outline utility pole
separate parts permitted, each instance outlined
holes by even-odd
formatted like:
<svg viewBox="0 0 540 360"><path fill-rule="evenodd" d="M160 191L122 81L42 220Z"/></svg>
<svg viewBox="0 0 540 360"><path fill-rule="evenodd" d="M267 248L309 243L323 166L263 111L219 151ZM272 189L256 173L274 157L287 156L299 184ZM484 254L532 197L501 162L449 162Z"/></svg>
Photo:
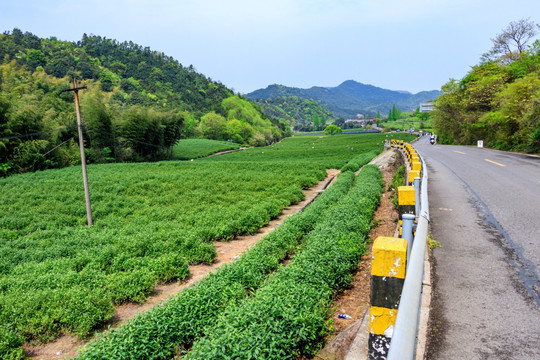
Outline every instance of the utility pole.
<svg viewBox="0 0 540 360"><path fill-rule="evenodd" d="M86 204L87 220L88 226L92 226L93 224L91 207L89 189L87 174L86 165L86 161L84 147L81 119L79 104L78 91L83 89L87 89L86 85L82 87L77 87L77 82L75 78L73 78L73 88L63 91L72 91L74 92L77 121L79 141L83 179L85 196Z"/></svg>

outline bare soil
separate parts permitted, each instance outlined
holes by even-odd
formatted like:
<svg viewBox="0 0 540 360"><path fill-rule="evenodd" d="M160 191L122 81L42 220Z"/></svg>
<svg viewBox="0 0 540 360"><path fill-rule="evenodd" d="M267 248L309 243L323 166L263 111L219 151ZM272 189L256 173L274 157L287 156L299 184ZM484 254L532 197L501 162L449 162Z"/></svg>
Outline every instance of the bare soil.
<svg viewBox="0 0 540 360"><path fill-rule="evenodd" d="M187 281L157 285L153 292L143 304L126 303L117 307L114 317L98 332L108 328L116 328L134 317L137 313L142 313L163 302L194 283L200 280L206 275L214 271L223 264L233 261L267 234L280 225L286 217L290 216L300 211L310 203L336 179L339 170L329 169L325 179L314 186L304 191L305 198L302 202L285 208L281 215L262 228L255 235L242 236L228 242L216 242L214 245L217 251L217 257L212 264L191 265L189 268L191 276ZM91 340L89 339L80 339L70 334L67 334L50 343L44 344L25 344L24 348L27 356L37 360L53 360L77 357L78 350Z"/></svg>

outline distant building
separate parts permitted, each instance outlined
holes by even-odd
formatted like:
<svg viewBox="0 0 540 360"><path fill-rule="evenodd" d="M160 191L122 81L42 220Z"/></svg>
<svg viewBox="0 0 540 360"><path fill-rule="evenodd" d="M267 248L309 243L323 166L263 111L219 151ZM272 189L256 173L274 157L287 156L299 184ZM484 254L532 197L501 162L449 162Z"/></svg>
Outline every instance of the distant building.
<svg viewBox="0 0 540 360"><path fill-rule="evenodd" d="M348 119L343 123L348 126L355 126L353 125L360 126L365 126L366 122L365 120L355 119Z"/></svg>
<svg viewBox="0 0 540 360"><path fill-rule="evenodd" d="M434 110L434 106L432 100L429 100L425 102L420 104L420 113L428 113Z"/></svg>

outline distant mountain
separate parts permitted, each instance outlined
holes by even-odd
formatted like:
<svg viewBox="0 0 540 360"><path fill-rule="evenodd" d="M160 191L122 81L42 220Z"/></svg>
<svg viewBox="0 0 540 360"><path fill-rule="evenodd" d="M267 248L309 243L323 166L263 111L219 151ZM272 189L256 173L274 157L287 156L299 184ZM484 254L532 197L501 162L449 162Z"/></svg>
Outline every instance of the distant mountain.
<svg viewBox="0 0 540 360"><path fill-rule="evenodd" d="M427 100L434 100L442 93L438 90L424 91L414 94L404 91L395 91L364 84L352 80L348 80L336 87L319 87L315 86L308 89L303 89L274 84L269 86L265 89L260 89L247 94L246 97L251 100L263 99L267 99L286 96L296 96L320 103L328 108L331 112L340 117L348 118L355 117L358 113L375 115L378 111L384 115L390 112L394 103L400 111L413 111L423 102Z"/></svg>

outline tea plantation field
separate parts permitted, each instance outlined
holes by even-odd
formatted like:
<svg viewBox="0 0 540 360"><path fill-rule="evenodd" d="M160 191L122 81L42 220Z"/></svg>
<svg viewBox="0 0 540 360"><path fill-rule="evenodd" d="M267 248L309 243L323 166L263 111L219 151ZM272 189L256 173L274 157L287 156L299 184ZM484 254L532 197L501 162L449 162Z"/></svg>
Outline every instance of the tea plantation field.
<svg viewBox="0 0 540 360"><path fill-rule="evenodd" d="M212 262L216 255L212 241L229 240L240 234L252 233L280 213L283 208L304 198L302 190L323 179L327 168L353 170L366 163L382 149L383 134L359 134L322 137L289 138L276 145L187 162L176 161L152 163L95 165L88 168L94 223L93 227L84 226L86 221L80 167L18 175L0 180L0 359L23 359L22 343L26 341L49 341L68 331L83 338L114 315L114 304L125 302L142 302L157 283L181 280L189 276L188 263ZM186 291L173 300L193 307L162 306L163 312L169 309L179 320L172 325L151 321L175 339L150 335L159 343L156 348L134 345L138 355L117 358L167 358L172 357L176 344L192 344L215 319L215 315L242 301L262 284L268 275L277 269L281 260L306 241L308 235L325 217L320 215L348 193L354 178L329 200L321 199L317 212L304 211L307 215L297 224L273 235L285 242L260 241L260 252L234 264L245 264L246 268L225 270L209 279L230 276L219 285L209 280L194 288L211 295L205 302ZM174 331L166 327L184 325L181 314L207 314L198 318L200 325ZM93 356L89 351L82 354L88 358L115 358L112 354ZM126 330L118 330L106 339L113 339ZM147 316L158 316L160 310L149 312ZM129 323L145 322L142 316ZM92 345L97 349L108 348L104 345ZM207 313L201 304L212 308Z"/></svg>
<svg viewBox="0 0 540 360"><path fill-rule="evenodd" d="M180 160L187 160L199 158L223 151L228 150L238 149L240 145L232 142L203 139L182 139L174 146L173 153L174 158Z"/></svg>

